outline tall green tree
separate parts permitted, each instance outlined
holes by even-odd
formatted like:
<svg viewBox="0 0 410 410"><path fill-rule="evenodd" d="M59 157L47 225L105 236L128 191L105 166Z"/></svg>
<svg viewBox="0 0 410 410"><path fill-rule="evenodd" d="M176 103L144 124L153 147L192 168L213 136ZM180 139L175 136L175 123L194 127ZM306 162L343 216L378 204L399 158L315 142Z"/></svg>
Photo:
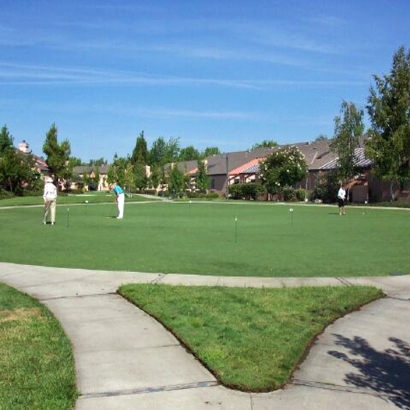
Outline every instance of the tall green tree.
<svg viewBox="0 0 410 410"><path fill-rule="evenodd" d="M366 144L366 154L373 162L372 171L377 177L390 182L390 190L391 200L395 200L394 189L394 183L401 184L409 179L410 139L410 51L406 52L403 46L394 54L390 75L373 76L375 85L370 88L367 109L371 122L371 128L369 132L370 138Z"/></svg>
<svg viewBox="0 0 410 410"><path fill-rule="evenodd" d="M142 190L148 187L148 179L146 175L146 165L140 162L139 162L134 165L134 182L135 186L138 190Z"/></svg>
<svg viewBox="0 0 410 410"><path fill-rule="evenodd" d="M11 134L10 134L6 125L4 125L1 130L0 133L0 156L2 156L4 152L8 149L13 149L13 138Z"/></svg>
<svg viewBox="0 0 410 410"><path fill-rule="evenodd" d="M66 139L59 143L58 140L58 131L56 125L53 123L46 135L45 141L43 145L43 151L46 156L46 161L51 174L53 174L55 180L67 180L71 178L72 174L72 168L69 160L70 160L71 149L69 141Z"/></svg>
<svg viewBox="0 0 410 410"><path fill-rule="evenodd" d="M151 149L148 156L150 165L156 165L163 166L168 163L176 162L179 156L180 149L179 146L179 138L170 138L167 142L163 137L159 137L158 139L153 142Z"/></svg>
<svg viewBox="0 0 410 410"><path fill-rule="evenodd" d="M166 177L166 182L168 185L168 191L172 197L177 197L181 196L184 191L188 188L190 177L189 175L180 170L178 166L175 164L170 166L167 172Z"/></svg>
<svg viewBox="0 0 410 410"><path fill-rule="evenodd" d="M202 193L206 193L209 188L210 184L210 181L208 176L207 175L207 169L206 165L204 161L198 160L197 163L198 170L196 175L195 184L197 189Z"/></svg>
<svg viewBox="0 0 410 410"><path fill-rule="evenodd" d="M343 101L341 107L341 115L335 117L334 121L335 127L333 140L330 144L331 149L338 157L338 169L339 177L346 182L353 178L355 171L356 156L355 155L355 149L359 147L359 138L363 133L364 129L363 116L364 115L363 110L358 109L354 103Z"/></svg>
<svg viewBox="0 0 410 410"><path fill-rule="evenodd" d="M133 150L131 157L131 161L133 165L137 164L138 163L145 165L148 163L148 154L147 143L144 136L144 131L141 131L141 132L139 136L136 141L136 144Z"/></svg>
<svg viewBox="0 0 410 410"><path fill-rule="evenodd" d="M281 197L285 188L290 187L306 177L308 169L306 161L304 156L298 148L294 146L286 146L275 151L259 164L260 171L259 178L264 186L268 194L277 194Z"/></svg>
<svg viewBox="0 0 410 410"><path fill-rule="evenodd" d="M126 174L127 170L127 164L129 163L128 159L123 157L119 157L115 153L112 164L109 167L107 173L107 182L110 184L115 182L119 184L121 187L125 187L127 182Z"/></svg>

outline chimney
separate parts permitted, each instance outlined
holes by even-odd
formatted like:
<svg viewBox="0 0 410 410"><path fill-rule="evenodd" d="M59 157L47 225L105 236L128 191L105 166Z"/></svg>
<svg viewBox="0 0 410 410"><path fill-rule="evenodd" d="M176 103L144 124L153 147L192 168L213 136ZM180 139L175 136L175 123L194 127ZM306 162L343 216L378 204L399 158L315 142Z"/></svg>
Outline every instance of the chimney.
<svg viewBox="0 0 410 410"><path fill-rule="evenodd" d="M25 140L23 140L23 141L19 143L18 147L19 151L23 152L24 153L29 153L29 147L28 142L27 144Z"/></svg>

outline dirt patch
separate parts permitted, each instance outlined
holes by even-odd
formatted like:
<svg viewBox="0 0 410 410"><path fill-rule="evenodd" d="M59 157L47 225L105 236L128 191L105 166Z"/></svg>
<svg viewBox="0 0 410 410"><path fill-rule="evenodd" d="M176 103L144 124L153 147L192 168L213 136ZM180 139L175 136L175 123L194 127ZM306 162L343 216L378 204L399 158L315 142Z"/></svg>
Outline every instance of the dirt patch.
<svg viewBox="0 0 410 410"><path fill-rule="evenodd" d="M40 320L44 319L39 308L17 308L12 310L0 310L0 322L17 321L23 321L35 317Z"/></svg>

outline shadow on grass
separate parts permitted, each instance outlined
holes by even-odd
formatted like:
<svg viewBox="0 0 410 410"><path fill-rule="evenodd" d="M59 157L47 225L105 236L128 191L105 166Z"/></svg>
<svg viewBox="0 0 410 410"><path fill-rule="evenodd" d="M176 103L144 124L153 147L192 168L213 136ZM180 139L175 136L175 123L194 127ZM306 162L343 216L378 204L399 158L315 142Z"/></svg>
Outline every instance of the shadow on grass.
<svg viewBox="0 0 410 410"><path fill-rule="evenodd" d="M351 339L336 334L336 345L341 346L348 349L349 355L338 351L329 351L328 353L334 357L340 359L353 366L358 372L345 374L345 382L356 387L370 389L381 395L401 409L410 409L410 344L394 337L387 339L391 342L392 347L383 351L378 351L372 347L365 339L359 337L355 337Z"/></svg>

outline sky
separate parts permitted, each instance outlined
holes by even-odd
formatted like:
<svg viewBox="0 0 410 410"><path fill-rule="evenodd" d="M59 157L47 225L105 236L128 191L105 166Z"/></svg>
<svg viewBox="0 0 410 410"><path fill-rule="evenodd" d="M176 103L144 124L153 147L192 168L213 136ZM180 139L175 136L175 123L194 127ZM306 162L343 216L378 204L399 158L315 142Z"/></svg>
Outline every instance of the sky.
<svg viewBox="0 0 410 410"><path fill-rule="evenodd" d="M52 124L57 126L59 143L66 138L70 143L72 156L86 160L104 158L110 162L115 155L126 156L131 153L142 130L149 149L158 137L178 139L181 149L192 145L201 152L207 147L217 147L222 152L243 151L265 140L273 140L281 144L312 141L320 135L334 136L334 117L339 115L342 101L352 102L365 111L364 121L369 125L366 107L370 87L374 85L374 75L382 76L390 73L394 53L402 46L410 50L410 0L86 0L0 0L0 126L6 125L16 145L24 139L35 154L42 156L45 137Z"/></svg>

